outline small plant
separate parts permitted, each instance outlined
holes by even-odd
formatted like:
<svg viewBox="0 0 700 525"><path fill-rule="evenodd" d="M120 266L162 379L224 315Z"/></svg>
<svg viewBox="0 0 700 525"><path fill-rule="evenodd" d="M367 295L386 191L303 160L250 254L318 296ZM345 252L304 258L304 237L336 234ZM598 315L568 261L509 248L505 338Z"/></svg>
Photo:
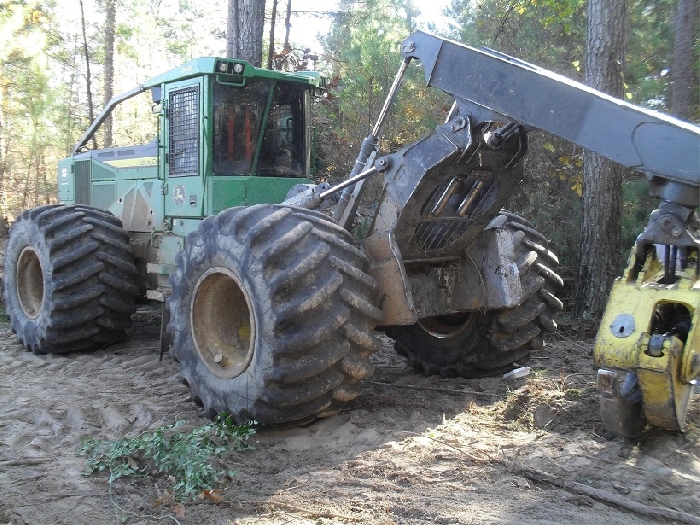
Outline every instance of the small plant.
<svg viewBox="0 0 700 525"><path fill-rule="evenodd" d="M109 486L116 480L130 475L144 475L151 472L174 478L173 497L178 501L192 499L203 491L212 489L224 476L232 477L236 473L216 468L212 463L213 457L220 457L226 452L232 450L240 451L251 448L246 441L255 433L254 422L235 425L228 414L219 414L212 422L186 430L182 429L185 421L178 421L154 431L145 432L133 438L125 438L114 441L105 441L89 438L83 441L79 454L87 457L88 474L109 470Z"/></svg>
<svg viewBox="0 0 700 525"><path fill-rule="evenodd" d="M573 388L572 388L565 390L564 394L567 400L571 400L578 399L582 397L583 393L581 389Z"/></svg>
<svg viewBox="0 0 700 525"><path fill-rule="evenodd" d="M0 322L9 322L9 317L6 313L4 309L5 308L0 307ZM0 286L0 300L2 300L2 291Z"/></svg>

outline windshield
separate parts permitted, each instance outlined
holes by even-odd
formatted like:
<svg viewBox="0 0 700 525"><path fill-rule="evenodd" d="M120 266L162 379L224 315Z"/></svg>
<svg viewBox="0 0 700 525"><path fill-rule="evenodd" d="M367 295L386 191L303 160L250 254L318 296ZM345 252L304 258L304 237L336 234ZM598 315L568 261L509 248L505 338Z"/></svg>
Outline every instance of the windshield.
<svg viewBox="0 0 700 525"><path fill-rule="evenodd" d="M254 171L256 175L303 177L306 172L306 136L304 124L305 98L305 89L287 84L249 81L245 87L232 87L214 84L214 121L213 174L218 175L249 174ZM263 132L262 126L272 88L273 96ZM256 164L254 158L260 143L260 154Z"/></svg>
<svg viewBox="0 0 700 525"><path fill-rule="evenodd" d="M260 126L269 97L270 83L252 83L244 88L235 88L214 83L214 126L213 173L222 175L233 174L250 174L260 132Z"/></svg>

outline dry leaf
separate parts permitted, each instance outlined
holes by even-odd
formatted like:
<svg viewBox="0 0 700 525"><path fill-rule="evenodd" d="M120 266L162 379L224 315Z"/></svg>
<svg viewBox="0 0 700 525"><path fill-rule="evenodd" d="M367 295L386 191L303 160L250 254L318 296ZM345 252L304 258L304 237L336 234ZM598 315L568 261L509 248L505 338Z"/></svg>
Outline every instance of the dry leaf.
<svg viewBox="0 0 700 525"><path fill-rule="evenodd" d="M218 489L211 490L205 490L200 494L199 499L207 499L211 501L215 501L217 502L224 501L224 497L223 497Z"/></svg>

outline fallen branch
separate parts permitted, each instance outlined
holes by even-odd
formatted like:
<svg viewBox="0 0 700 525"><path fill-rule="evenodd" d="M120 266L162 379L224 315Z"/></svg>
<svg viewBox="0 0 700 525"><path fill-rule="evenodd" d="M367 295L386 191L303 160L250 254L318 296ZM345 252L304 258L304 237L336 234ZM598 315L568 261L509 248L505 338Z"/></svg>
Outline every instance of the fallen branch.
<svg viewBox="0 0 700 525"><path fill-rule="evenodd" d="M500 398L502 396L483 392L464 390L433 387L409 385L401 385L393 383L389 383L376 381L372 381L372 384L383 386L390 386L400 388L405 388L417 390L425 390L436 391L446 393L450 393L467 394L479 396L483 396L496 398Z"/></svg>
<svg viewBox="0 0 700 525"><path fill-rule="evenodd" d="M572 373L565 376L562 381L562 385L565 385L568 379L573 377L580 376L594 376L594 373Z"/></svg>
<svg viewBox="0 0 700 525"><path fill-rule="evenodd" d="M505 464L509 471L522 475L534 481L544 482L575 494L584 495L601 502L614 505L632 512L666 521L671 520L692 525L700 525L700 518L684 512L661 507L654 507L621 497L606 491L575 482L563 480L545 472L529 467L520 466L510 463Z"/></svg>

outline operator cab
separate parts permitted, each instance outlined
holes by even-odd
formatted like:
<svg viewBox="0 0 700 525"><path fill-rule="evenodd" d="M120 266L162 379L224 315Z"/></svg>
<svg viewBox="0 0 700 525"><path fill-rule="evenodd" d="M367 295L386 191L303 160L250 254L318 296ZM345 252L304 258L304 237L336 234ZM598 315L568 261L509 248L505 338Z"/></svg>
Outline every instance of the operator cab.
<svg viewBox="0 0 700 525"><path fill-rule="evenodd" d="M300 177L306 175L308 162L305 126L308 90L297 86L266 81L249 81L244 89L231 87L215 82L213 89L213 111L214 117L212 174L220 175L253 174L263 176ZM259 156L254 156L259 147Z"/></svg>
<svg viewBox="0 0 700 525"><path fill-rule="evenodd" d="M242 60L206 57L191 60L177 68L167 71L112 99L93 122L75 147L72 156L59 162L59 201L68 204L86 204L107 210L120 217L127 231L149 233L161 227L181 237L196 228L201 219L231 207L283 202L291 189L300 184L311 184L313 173L311 134L309 130L311 97L322 94L326 81L316 72L287 73L257 68ZM84 151L100 126L117 106L147 90L151 91L152 112L156 117L157 141L144 145L98 149ZM113 128L120 131L120 121Z"/></svg>

